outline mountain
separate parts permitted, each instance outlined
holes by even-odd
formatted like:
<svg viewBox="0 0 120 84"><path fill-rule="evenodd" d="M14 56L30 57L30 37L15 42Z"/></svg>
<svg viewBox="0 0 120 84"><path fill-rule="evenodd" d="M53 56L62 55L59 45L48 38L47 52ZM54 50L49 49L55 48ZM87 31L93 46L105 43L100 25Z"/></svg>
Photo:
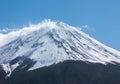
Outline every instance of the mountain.
<svg viewBox="0 0 120 84"><path fill-rule="evenodd" d="M91 37L80 30L70 25L66 24L62 22L56 22L48 20L47 21L43 21L42 23L36 25L32 25L28 27L26 27L17 31L11 32L7 34L3 35L1 33L0 48L0 82L3 84L107 84L105 83L112 84L119 84L120 82L119 77L120 79L120 52L105 45L99 42Z"/></svg>

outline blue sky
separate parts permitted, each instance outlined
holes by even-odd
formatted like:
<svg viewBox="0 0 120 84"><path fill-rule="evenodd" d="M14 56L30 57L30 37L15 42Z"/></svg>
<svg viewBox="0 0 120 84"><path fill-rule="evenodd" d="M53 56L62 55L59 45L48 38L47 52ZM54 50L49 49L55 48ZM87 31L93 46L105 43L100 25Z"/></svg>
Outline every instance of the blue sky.
<svg viewBox="0 0 120 84"><path fill-rule="evenodd" d="M87 33L91 36L95 38L105 44L116 49L120 50L120 38L119 40L120 32L120 0L0 0L0 28L3 29L7 27L10 28L18 28L24 25L28 25L30 23L37 23L43 20L44 19L50 19L55 20L62 21L66 23L70 24L74 26L80 27L84 25L89 25L85 28L83 28L83 31Z"/></svg>

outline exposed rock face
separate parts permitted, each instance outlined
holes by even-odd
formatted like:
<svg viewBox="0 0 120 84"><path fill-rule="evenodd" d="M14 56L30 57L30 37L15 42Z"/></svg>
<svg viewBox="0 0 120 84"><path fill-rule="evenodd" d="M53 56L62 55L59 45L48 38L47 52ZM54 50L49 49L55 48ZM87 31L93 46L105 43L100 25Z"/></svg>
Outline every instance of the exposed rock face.
<svg viewBox="0 0 120 84"><path fill-rule="evenodd" d="M86 63L82 61L64 61L64 62L53 65L46 67L44 67L27 72L23 70L26 70L24 69L20 71L13 72L13 73L10 78L6 79L4 82L2 81L1 80L2 84L119 84L120 82L120 64L115 65L111 64L105 65L98 63Z"/></svg>

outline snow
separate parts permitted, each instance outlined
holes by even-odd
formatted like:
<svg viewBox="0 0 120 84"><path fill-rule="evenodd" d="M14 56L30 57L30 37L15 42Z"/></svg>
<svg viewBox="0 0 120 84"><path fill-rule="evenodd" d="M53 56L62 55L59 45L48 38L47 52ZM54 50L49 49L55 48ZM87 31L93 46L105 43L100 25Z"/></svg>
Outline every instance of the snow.
<svg viewBox="0 0 120 84"><path fill-rule="evenodd" d="M6 64L1 64L1 65L3 69L6 73L7 74L6 78L10 76L12 71L11 72L11 68L9 64L10 63Z"/></svg>
<svg viewBox="0 0 120 84"><path fill-rule="evenodd" d="M99 42L93 38L83 32L79 30L75 27L69 25L62 22L56 22L49 20L47 20L35 25L31 25L27 27L24 27L24 28L17 31L11 32L7 34L4 35L0 34L0 60L0 64L8 64L13 60L18 57L22 57L24 58L26 57L31 59L32 60L36 61L36 64L28 70L33 70L44 66L48 66L54 64L65 61L66 60L77 60L88 61L94 63L100 63L104 64L116 62L120 63L120 52L105 45ZM15 63L17 64L11 65L11 71L12 71L19 66L19 62Z"/></svg>

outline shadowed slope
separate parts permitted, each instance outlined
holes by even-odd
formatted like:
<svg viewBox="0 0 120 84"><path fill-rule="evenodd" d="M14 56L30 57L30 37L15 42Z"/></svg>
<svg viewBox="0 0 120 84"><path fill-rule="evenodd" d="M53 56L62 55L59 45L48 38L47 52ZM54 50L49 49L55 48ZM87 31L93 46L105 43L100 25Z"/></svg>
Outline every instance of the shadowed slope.
<svg viewBox="0 0 120 84"><path fill-rule="evenodd" d="M112 64L105 65L98 63L87 63L80 61L67 61L60 63L46 67L40 68L32 71L20 73L14 73L10 78L5 80L6 83L1 83L4 84L119 84L120 82L120 64L116 65L112 65Z"/></svg>

